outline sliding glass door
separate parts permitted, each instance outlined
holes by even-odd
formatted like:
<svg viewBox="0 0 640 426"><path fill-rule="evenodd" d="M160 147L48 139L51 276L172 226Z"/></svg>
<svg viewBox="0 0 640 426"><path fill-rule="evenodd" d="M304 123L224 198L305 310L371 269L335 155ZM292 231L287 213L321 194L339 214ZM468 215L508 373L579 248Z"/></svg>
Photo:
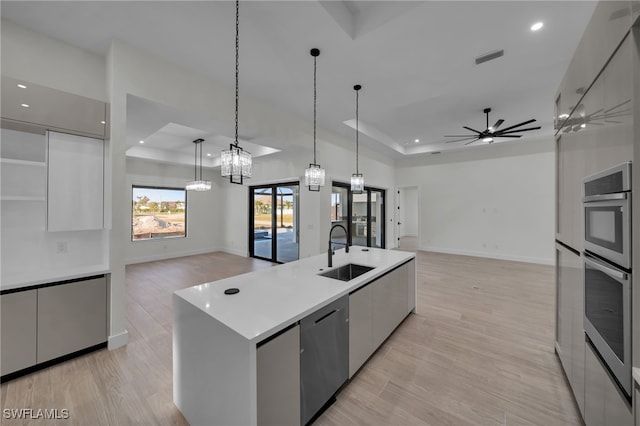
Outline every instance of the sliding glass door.
<svg viewBox="0 0 640 426"><path fill-rule="evenodd" d="M281 263L293 261L299 258L298 202L299 188L298 181L292 183L265 185L250 187L250 221L249 238L250 256Z"/></svg>
<svg viewBox="0 0 640 426"><path fill-rule="evenodd" d="M333 234L336 241L346 240L351 245L385 248L385 210L384 206L385 190L368 187L361 193L352 193L348 184L334 182L332 187L331 210L331 217L332 225L341 224L347 229L347 235L340 229L336 229Z"/></svg>

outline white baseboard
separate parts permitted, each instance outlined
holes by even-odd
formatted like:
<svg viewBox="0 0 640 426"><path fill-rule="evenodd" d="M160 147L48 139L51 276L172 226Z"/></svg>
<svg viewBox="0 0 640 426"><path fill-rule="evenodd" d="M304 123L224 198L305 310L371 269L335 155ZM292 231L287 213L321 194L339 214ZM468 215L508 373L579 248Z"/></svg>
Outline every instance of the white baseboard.
<svg viewBox="0 0 640 426"><path fill-rule="evenodd" d="M222 250L219 248L209 248L205 249L196 250L167 252L155 254L125 260L125 265L147 262L168 259L201 254L209 253Z"/></svg>
<svg viewBox="0 0 640 426"><path fill-rule="evenodd" d="M230 254L231 254L243 257L248 257L248 255L247 253L242 251L242 250L226 248L223 248L219 250Z"/></svg>
<svg viewBox="0 0 640 426"><path fill-rule="evenodd" d="M418 250L450 254L470 256L513 261L555 266L555 260L551 258L538 258L506 254L486 252L477 252L471 251L425 246L421 246Z"/></svg>
<svg viewBox="0 0 640 426"><path fill-rule="evenodd" d="M113 350L126 345L128 342L128 332L126 329L124 332L111 336L109 336L108 341L108 350Z"/></svg>

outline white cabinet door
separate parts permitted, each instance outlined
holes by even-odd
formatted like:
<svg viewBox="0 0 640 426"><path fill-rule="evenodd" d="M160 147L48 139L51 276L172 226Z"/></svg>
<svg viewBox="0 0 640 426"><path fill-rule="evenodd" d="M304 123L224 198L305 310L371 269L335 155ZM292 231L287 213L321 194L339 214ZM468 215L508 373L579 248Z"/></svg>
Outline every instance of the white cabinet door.
<svg viewBox="0 0 640 426"><path fill-rule="evenodd" d="M259 425L265 425L283 426L300 424L300 327L297 325L257 348L257 416Z"/></svg>
<svg viewBox="0 0 640 426"><path fill-rule="evenodd" d="M104 140L89 138L53 132L48 132L48 183L47 206L47 230L51 232L58 231L74 231L103 229L104 222Z"/></svg>
<svg viewBox="0 0 640 426"><path fill-rule="evenodd" d="M5 294L0 296L1 306L1 331L2 341L0 358L1 374L5 375L32 366L36 364L37 298L36 290L29 290L20 292Z"/></svg>
<svg viewBox="0 0 640 426"><path fill-rule="evenodd" d="M369 357L373 352L374 348L373 343L373 284L368 284L349 295L349 377L353 376Z"/></svg>

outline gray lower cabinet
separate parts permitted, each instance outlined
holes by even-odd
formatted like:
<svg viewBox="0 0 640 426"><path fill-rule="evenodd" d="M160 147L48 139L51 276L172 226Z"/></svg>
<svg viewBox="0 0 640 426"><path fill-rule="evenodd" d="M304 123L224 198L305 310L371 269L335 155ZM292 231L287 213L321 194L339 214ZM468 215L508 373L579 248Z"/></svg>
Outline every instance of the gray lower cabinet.
<svg viewBox="0 0 640 426"><path fill-rule="evenodd" d="M584 418L586 426L630 426L634 425L633 411L609 375L591 347L587 344L585 362L585 413Z"/></svg>
<svg viewBox="0 0 640 426"><path fill-rule="evenodd" d="M257 417L259 425L266 425L283 426L300 424L300 327L297 325L278 336L257 347Z"/></svg>
<svg viewBox="0 0 640 426"><path fill-rule="evenodd" d="M367 285L350 294L349 299L349 378L353 376L374 351L373 338L373 285Z"/></svg>
<svg viewBox="0 0 640 426"><path fill-rule="evenodd" d="M37 321L37 289L0 295L1 308L1 331L2 341L0 357L1 374L5 375L35 365L36 361Z"/></svg>
<svg viewBox="0 0 640 426"><path fill-rule="evenodd" d="M98 278L38 289L38 308L37 321L38 325L37 342L37 362L40 363L105 342L107 338L107 286L105 277Z"/></svg>
<svg viewBox="0 0 640 426"><path fill-rule="evenodd" d="M557 289L556 298L556 345L561 362L564 369L580 411L584 416L585 404L585 350L584 313L584 300L582 261L580 256L560 244L556 244L556 283Z"/></svg>

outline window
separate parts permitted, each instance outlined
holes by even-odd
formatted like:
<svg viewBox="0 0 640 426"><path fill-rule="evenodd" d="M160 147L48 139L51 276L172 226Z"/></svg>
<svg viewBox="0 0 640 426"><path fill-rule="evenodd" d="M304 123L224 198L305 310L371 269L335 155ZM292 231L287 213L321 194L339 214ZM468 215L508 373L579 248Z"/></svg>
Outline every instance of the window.
<svg viewBox="0 0 640 426"><path fill-rule="evenodd" d="M137 186L133 185L132 190L132 241L148 240L179 237L186 237L186 208L187 202L185 189L179 188L172 188Z"/></svg>

